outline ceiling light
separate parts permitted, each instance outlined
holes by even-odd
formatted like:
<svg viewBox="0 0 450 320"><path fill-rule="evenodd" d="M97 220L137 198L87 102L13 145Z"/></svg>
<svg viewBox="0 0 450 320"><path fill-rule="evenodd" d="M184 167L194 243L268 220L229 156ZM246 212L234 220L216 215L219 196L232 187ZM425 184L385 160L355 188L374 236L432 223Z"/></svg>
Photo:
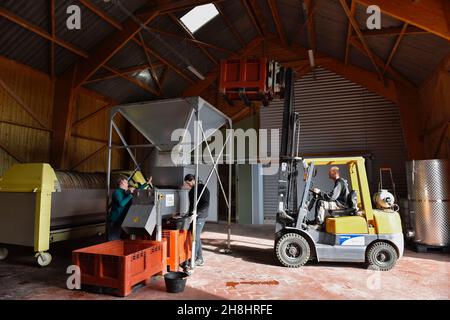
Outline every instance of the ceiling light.
<svg viewBox="0 0 450 320"><path fill-rule="evenodd" d="M183 24L189 29L191 33L195 32L219 14L218 10L213 3L203 5L194 7L194 8L180 18Z"/></svg>
<svg viewBox="0 0 450 320"><path fill-rule="evenodd" d="M151 76L148 70L146 69L144 70L143 70L137 73L135 76L136 77L139 79L146 80L144 81L149 81L151 77Z"/></svg>
<svg viewBox="0 0 450 320"><path fill-rule="evenodd" d="M313 50L309 49L311 50L308 50L308 53L310 65L313 69L315 66L315 62Z"/></svg>
<svg viewBox="0 0 450 320"><path fill-rule="evenodd" d="M190 65L186 68L190 71L199 78L199 79L204 80L205 78L198 70L193 67L193 66Z"/></svg>

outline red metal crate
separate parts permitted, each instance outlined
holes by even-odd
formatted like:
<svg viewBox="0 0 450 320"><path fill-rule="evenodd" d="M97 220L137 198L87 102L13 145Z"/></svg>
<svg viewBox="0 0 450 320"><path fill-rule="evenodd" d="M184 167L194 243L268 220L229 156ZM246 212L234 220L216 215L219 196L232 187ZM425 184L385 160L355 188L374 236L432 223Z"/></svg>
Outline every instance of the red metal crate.
<svg viewBox="0 0 450 320"><path fill-rule="evenodd" d="M162 237L167 240L167 265L169 271L178 271L180 264L191 258L192 252L192 241L191 232L188 230L163 230Z"/></svg>
<svg viewBox="0 0 450 320"><path fill-rule="evenodd" d="M259 59L239 59L223 60L221 61L220 86L221 93L225 94L228 90L244 88L250 90L263 93L266 91L267 65L267 58L261 58Z"/></svg>
<svg viewBox="0 0 450 320"><path fill-rule="evenodd" d="M167 267L166 263L167 247L165 239L161 242L145 240L116 240L73 251L72 256L73 264L80 267L81 275L81 283L85 285L91 285L116 289L119 296L126 296L130 293L133 286L146 281L152 276L158 274L165 274Z"/></svg>

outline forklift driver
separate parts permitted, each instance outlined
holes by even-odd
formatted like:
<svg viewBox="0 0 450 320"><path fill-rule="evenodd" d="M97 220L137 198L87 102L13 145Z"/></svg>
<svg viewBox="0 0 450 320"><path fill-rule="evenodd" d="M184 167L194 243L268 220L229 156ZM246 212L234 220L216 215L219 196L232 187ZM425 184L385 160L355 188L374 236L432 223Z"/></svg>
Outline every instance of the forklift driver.
<svg viewBox="0 0 450 320"><path fill-rule="evenodd" d="M319 227L324 223L325 217L329 215L328 210L335 210L342 209L346 208L346 204L349 193L348 183L345 179L341 178L339 172L339 168L334 166L329 169L329 178L334 181L334 187L332 191L328 193L321 192L319 189L315 188L314 187L313 192L319 195L318 207L316 219L316 223Z"/></svg>

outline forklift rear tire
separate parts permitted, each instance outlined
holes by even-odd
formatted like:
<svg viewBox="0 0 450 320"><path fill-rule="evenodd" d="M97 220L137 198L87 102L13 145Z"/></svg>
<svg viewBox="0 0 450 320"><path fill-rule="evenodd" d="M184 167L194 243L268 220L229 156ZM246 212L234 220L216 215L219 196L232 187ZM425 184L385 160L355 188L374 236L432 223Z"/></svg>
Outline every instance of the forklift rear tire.
<svg viewBox="0 0 450 320"><path fill-rule="evenodd" d="M376 242L370 246L370 247L367 251L366 256L366 260L369 268L374 268L372 269L383 271L387 271L391 269L395 266L398 256L396 249L391 245L387 243L383 242Z"/></svg>
<svg viewBox="0 0 450 320"><path fill-rule="evenodd" d="M280 238L277 242L275 248L277 258L281 264L287 267L292 268L297 268L302 266L309 260L310 256L310 246L308 242L304 237L299 234L295 233L287 233Z"/></svg>

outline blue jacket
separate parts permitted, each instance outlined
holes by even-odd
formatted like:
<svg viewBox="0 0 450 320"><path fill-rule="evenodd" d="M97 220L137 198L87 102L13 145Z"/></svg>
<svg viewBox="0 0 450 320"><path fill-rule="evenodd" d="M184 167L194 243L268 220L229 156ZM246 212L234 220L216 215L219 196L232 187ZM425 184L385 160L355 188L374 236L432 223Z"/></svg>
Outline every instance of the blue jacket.
<svg viewBox="0 0 450 320"><path fill-rule="evenodd" d="M108 218L109 221L114 222L122 220L126 215L132 203L133 195L127 191L120 188L117 188L114 192L112 196L111 210L110 214ZM145 183L139 185L138 189L145 189L148 185Z"/></svg>

